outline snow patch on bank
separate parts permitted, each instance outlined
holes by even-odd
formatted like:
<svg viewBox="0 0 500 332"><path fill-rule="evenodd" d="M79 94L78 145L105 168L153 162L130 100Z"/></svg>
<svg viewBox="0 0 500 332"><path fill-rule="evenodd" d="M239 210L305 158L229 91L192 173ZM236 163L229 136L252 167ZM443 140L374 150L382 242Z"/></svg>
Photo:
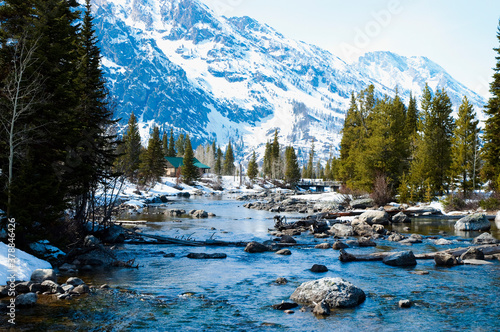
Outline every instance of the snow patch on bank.
<svg viewBox="0 0 500 332"><path fill-rule="evenodd" d="M38 269L53 269L50 263L33 256L19 249L16 249L14 254L16 260L14 265L16 269L15 271L9 271L9 253L8 251L9 247L4 243L0 241L0 285L6 285L9 278L11 274L14 274L16 280L29 281L31 277L32 272Z"/></svg>

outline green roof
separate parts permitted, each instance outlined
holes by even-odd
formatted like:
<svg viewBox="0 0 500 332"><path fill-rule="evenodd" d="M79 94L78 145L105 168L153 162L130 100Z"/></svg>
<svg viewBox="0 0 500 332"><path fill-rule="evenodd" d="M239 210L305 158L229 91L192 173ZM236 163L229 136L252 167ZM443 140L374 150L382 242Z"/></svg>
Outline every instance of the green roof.
<svg viewBox="0 0 500 332"><path fill-rule="evenodd" d="M183 158L181 157L165 157L165 158L174 168L178 168L183 166ZM195 158L194 159L194 164L197 168L206 169L210 169L210 167L200 162Z"/></svg>

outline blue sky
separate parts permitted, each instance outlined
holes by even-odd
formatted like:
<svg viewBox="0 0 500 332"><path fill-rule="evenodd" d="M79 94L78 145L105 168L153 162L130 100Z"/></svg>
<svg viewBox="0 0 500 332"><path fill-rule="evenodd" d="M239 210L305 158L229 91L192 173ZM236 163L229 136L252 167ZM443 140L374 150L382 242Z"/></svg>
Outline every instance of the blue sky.
<svg viewBox="0 0 500 332"><path fill-rule="evenodd" d="M495 63L495 53L492 49L500 46L496 35L500 14L500 0L494 0L316 0L201 0L219 14L226 16L250 16L262 23L266 23L289 38L300 40L323 47L347 62L355 60L365 52L381 50L394 52L406 56L426 56L440 65L459 81L480 94L487 95Z"/></svg>

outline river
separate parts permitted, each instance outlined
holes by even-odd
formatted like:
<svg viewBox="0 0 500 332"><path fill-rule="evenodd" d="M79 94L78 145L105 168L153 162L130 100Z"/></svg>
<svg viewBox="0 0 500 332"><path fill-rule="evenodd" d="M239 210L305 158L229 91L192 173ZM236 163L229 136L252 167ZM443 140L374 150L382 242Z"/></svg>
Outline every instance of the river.
<svg viewBox="0 0 500 332"><path fill-rule="evenodd" d="M312 245L324 241L333 243L333 238L319 241L307 233L296 237L297 241L308 245L291 249L292 256L280 256L272 252L253 254L245 253L242 247L185 247L169 245L120 245L114 250L125 258L133 257L140 267L136 269L118 268L102 268L79 276L88 283L97 285L108 284L112 288L68 301L55 301L44 298L36 307L19 312L17 317L18 329L48 331L312 331L432 331L443 330L490 331L499 330L500 310L496 302L500 296L500 263L496 260L492 265L476 266L435 267L433 260L419 260L415 268L400 268L387 266L380 262L362 262L340 263L337 251L314 249ZM273 213L242 208L243 203L232 199L203 198L177 199L166 208L201 209L215 213L216 217L205 219L174 218L159 214L135 216L131 218L151 221L139 227L144 233L204 240L210 238L231 241L269 240L268 228L273 226ZM319 320L310 312L301 312L297 307L292 315L272 309L271 305L287 301L297 286L303 282L323 277L342 277L364 290L367 295L366 301L356 308L333 310L331 316ZM379 251L412 249L415 253L443 250L450 247L466 246L475 234L454 234L453 221L433 219L414 219L410 230L429 236L438 235L441 230L447 232L446 238L458 241L451 246L435 246L430 238L410 247L379 239L377 248L358 248L346 249L351 253L367 253ZM201 260L188 259L186 255L191 252L226 253L227 259ZM329 272L317 274L308 270L314 263L328 266ZM408 309L398 308L398 301L402 299L410 299L414 305ZM277 277L285 277L289 282L285 285L274 284ZM409 273L415 271L427 271L426 276ZM168 253L174 253L175 257L162 257ZM498 239L498 230L494 228L493 232ZM289 213L288 218L299 217Z"/></svg>

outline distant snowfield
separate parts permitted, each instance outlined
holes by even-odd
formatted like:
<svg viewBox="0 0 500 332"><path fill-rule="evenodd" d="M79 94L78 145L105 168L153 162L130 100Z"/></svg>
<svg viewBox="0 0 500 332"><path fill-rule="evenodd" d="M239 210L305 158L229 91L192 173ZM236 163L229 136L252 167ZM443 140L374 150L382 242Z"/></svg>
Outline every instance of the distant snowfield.
<svg viewBox="0 0 500 332"><path fill-rule="evenodd" d="M14 254L16 259L15 265L16 269L15 271L9 271L9 253L8 251L9 247L4 243L0 241L0 285L6 285L9 278L12 273L15 277L15 280L29 281L31 277L32 272L38 269L53 269L50 263L33 256L19 249L16 249Z"/></svg>

